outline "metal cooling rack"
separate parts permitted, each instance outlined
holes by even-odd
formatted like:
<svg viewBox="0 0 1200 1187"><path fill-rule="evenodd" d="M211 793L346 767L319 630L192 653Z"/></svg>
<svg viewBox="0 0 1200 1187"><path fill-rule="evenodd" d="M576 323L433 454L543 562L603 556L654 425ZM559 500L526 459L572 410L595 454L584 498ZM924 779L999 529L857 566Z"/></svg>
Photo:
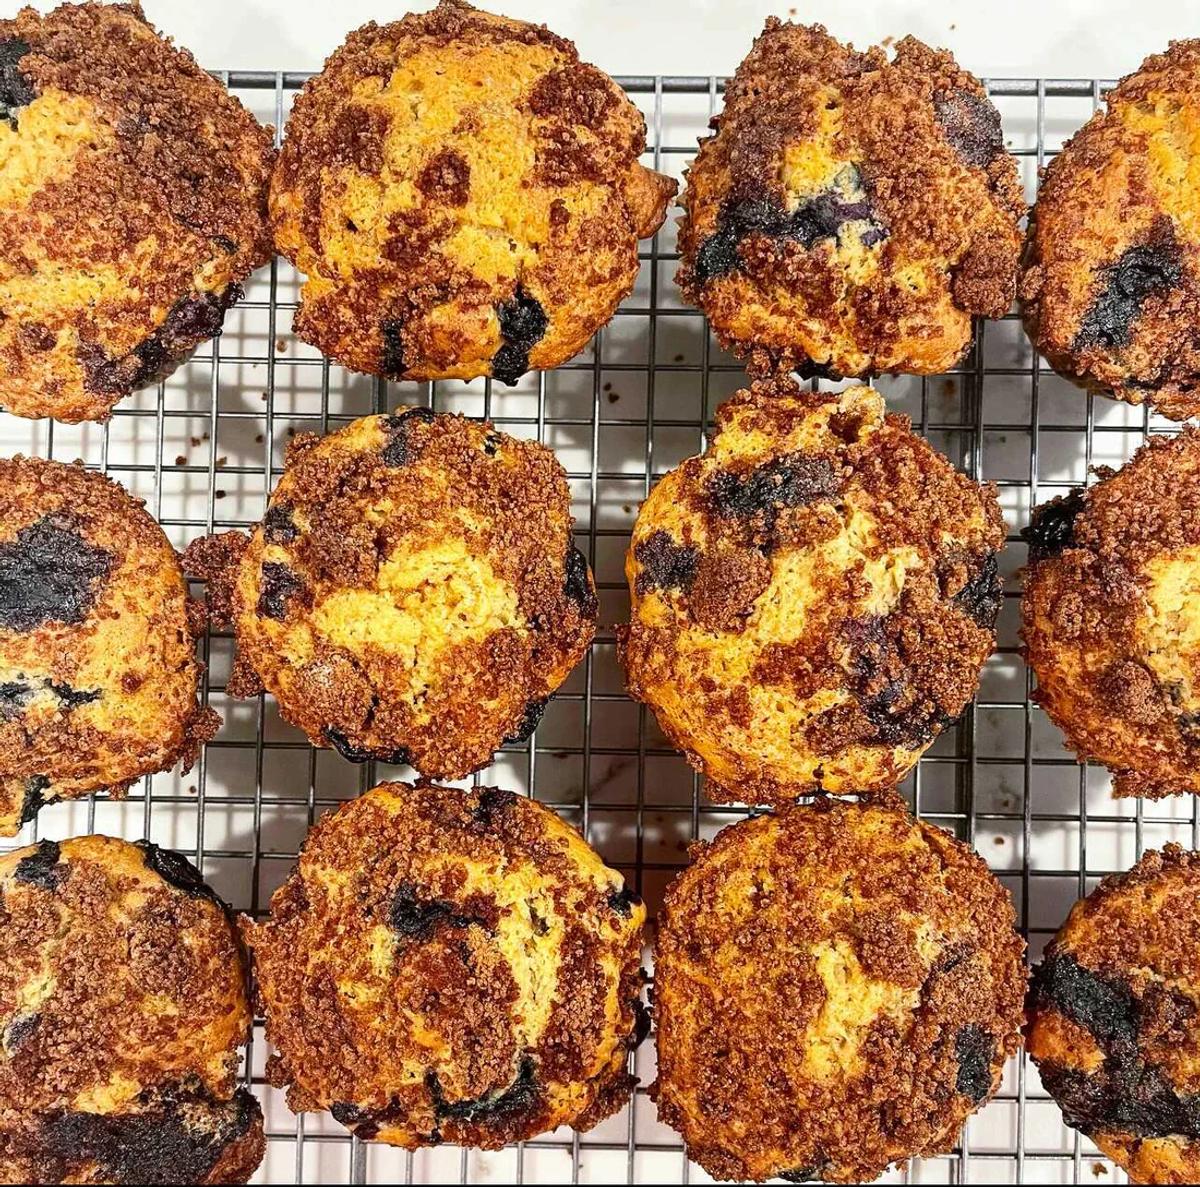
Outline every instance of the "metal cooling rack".
<svg viewBox="0 0 1200 1187"><path fill-rule="evenodd" d="M364 414L412 402L489 418L512 434L538 438L556 450L571 478L579 539L596 572L604 624L626 618L623 555L638 505L658 476L701 447L715 405L742 384L743 370L715 345L700 314L683 306L674 285L674 226L670 223L647 248L636 292L582 355L553 373L526 377L515 390L483 383L386 384L335 367L289 335L298 284L290 266L279 260L253 278L220 339L164 384L121 403L107 426L63 426L0 415L0 450L87 461L143 497L177 546L210 531L245 526L260 518L290 434L329 429ZM1087 396L1040 365L1012 316L978 327L970 357L945 377L880 379L891 409L910 414L916 427L969 473L997 482L1011 532L1002 565L1009 584L996 653L985 668L978 702L931 749L902 789L917 812L975 845L1012 892L1034 959L1073 903L1105 873L1129 867L1145 847L1200 841L1199 801L1113 801L1103 769L1079 767L1028 695L1031 682L1016 652L1016 573L1026 558L1018 535L1031 506L1086 480L1091 465L1121 463L1152 433L1174 428L1140 409ZM307 829L322 812L403 769L353 766L329 751L316 752L279 717L270 698L236 703L224 695L232 641L215 633L201 643L209 669L203 693L226 722L193 773L151 776L122 803L102 798L47 807L16 843L93 831L158 841L190 855L235 908L260 913L292 864ZM573 821L655 908L667 881L686 862L686 847L746 813L706 802L701 782L661 736L651 715L625 698L609 625L553 703L531 742L504 750L478 779L532 794ZM677 1135L659 1122L644 1087L655 1077L652 1041L634 1057L642 1087L629 1107L584 1136L564 1130L495 1154L445 1147L414 1154L358 1143L326 1115L294 1116L262 1078L266 1044L258 1022L247 1052L247 1076L264 1103L270 1142L257 1182L703 1182L705 1173L687 1162ZM885 1182L1121 1182L1124 1176L1063 1124L1030 1063L1012 1060L997 1098L968 1124L955 1152L890 1172ZM1032 198L1038 169L1092 112L1109 84L1099 80L1006 79L989 83ZM679 177L719 100L720 79L638 76L619 80L645 112L651 139L645 161ZM217 74L259 117L280 127L305 74Z"/></svg>

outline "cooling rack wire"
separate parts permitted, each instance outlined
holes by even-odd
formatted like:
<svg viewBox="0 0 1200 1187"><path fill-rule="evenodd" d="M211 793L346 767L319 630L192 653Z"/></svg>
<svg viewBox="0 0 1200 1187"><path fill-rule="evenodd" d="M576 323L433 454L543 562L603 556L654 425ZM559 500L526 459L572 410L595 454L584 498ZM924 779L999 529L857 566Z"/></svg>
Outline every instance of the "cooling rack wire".
<svg viewBox="0 0 1200 1187"><path fill-rule="evenodd" d="M675 227L671 221L646 249L636 290L583 354L553 373L527 376L514 390L476 383L389 384L345 371L290 336L297 277L283 260L255 275L219 339L163 384L120 404L107 426L63 426L0 415L0 450L87 461L144 498L178 548L203 533L248 525L260 517L291 434L328 430L366 413L414 403L491 419L508 432L552 446L570 474L579 543L596 571L604 628L529 742L503 750L477 780L532 794L572 821L655 908L693 839L710 837L746 811L708 803L700 780L662 738L650 713L625 698L610 626L627 615L622 558L639 502L662 473L701 448L715 407L742 384L742 368L716 346L701 315L683 305L673 283ZM1075 900L1107 872L1130 867L1145 847L1200 842L1199 801L1113 801L1104 769L1078 766L1047 719L1029 700L1030 679L1017 653L1016 573L1026 558L1018 533L1034 505L1085 481L1092 466L1123 463L1150 434L1174 429L1145 410L1086 395L1039 364L1017 318L977 325L971 355L946 376L878 380L888 402L968 474L997 483L1011 534L1001 564L1008 584L996 652L985 668L978 700L927 754L901 790L917 813L974 845L1012 893L1034 959ZM203 694L226 721L194 772L147 777L123 803L97 799L48 807L14 844L93 831L156 841L190 855L222 895L241 911L262 912L293 862L306 830L321 813L403 769L352 766L330 751L315 751L279 717L270 698L240 703L225 696L232 641L215 632L201 642L208 670ZM246 1054L246 1074L264 1103L270 1147L255 1182L687 1183L707 1181L645 1095L655 1071L652 1042L633 1057L641 1085L631 1105L586 1135L565 1130L495 1153L439 1148L414 1154L361 1144L325 1115L294 1116L262 1078L267 1045L258 1021ZM922 1183L1121 1183L1123 1174L1063 1123L1027 1060L1012 1059L996 1099L969 1122L953 1153L895 1169L883 1181ZM1032 198L1039 168L1088 117L1110 84L1101 80L994 79L987 82ZM720 78L634 77L619 80L645 113L650 137L645 162L679 177L721 96ZM217 74L263 121L282 127L303 74L234 72Z"/></svg>

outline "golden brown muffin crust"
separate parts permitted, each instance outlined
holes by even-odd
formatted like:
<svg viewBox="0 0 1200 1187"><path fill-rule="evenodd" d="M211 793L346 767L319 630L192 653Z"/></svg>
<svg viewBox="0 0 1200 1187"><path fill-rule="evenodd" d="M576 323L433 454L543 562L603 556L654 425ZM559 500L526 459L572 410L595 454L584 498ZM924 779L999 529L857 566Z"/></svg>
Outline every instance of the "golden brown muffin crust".
<svg viewBox="0 0 1200 1187"><path fill-rule="evenodd" d="M328 816L310 832L294 874L273 897L268 920L242 925L253 949L269 1035L278 1052L267 1071L296 1111L327 1108L359 1137L412 1148L445 1142L494 1148L567 1124L584 1131L623 1105L634 1082L626 1071L627 1050L637 1042L643 906L575 831L544 807L507 791L384 784Z"/></svg>
<svg viewBox="0 0 1200 1187"><path fill-rule="evenodd" d="M933 826L914 821L897 797L880 806L822 801L736 824L694 851L693 863L670 885L659 920L654 997L659 1075L652 1090L662 1119L683 1133L689 1155L717 1179L815 1178L843 1182L870 1182L892 1161L949 1149L963 1121L995 1092L1005 1059L1016 1050L1026 976L1010 898L974 851Z"/></svg>
<svg viewBox="0 0 1200 1187"><path fill-rule="evenodd" d="M689 170L679 237L681 263L677 279L685 297L707 313L723 346L748 361L752 374L787 369L809 374L861 376L884 371L935 373L954 365L969 346L972 314L1000 317L1013 302L1021 238L1017 223L1025 211L1014 161L1004 149L999 116L976 77L958 67L951 55L906 36L890 61L880 47L860 53L836 41L819 25L801 26L770 19L726 89L724 109Z"/></svg>
<svg viewBox="0 0 1200 1187"><path fill-rule="evenodd" d="M1026 535L1031 550L1022 606L1024 652L1038 679L1036 698L1082 759L1104 762L1114 774L1114 794L1157 797L1185 791L1200 792L1200 619L1200 436L1193 427L1174 438L1154 437L1119 471L1098 469L1101 482L1037 509Z"/></svg>
<svg viewBox="0 0 1200 1187"><path fill-rule="evenodd" d="M667 475L642 506L626 562L633 612L618 641L631 695L651 705L664 731L710 779L708 792L719 800L779 803L816 789L850 794L888 789L901 780L923 751L963 710L975 692L980 667L991 651L1002 590L995 554L1005 536L995 491L960 474L899 416L886 416L879 394L860 386L838 394L809 393L782 381L741 391L720 407L709 448Z"/></svg>
<svg viewBox="0 0 1200 1187"><path fill-rule="evenodd" d="M202 613L189 598L176 553L144 506L115 482L80 465L20 457L0 460L0 835L12 835L48 801L81 796L104 789L117 796L138 778L182 763L186 769L220 724L215 712L198 704L199 665L193 639L202 629Z"/></svg>
<svg viewBox="0 0 1200 1187"><path fill-rule="evenodd" d="M272 254L266 219L266 189L273 156L270 134L185 52L159 36L134 5L66 4L43 16L28 8L0 24L0 57L4 64L0 103L8 122L0 124L0 267L0 399L8 410L24 416L50 415L69 422L103 418L120 398L168 373L199 343L219 332L224 312L240 293L237 285Z"/></svg>
<svg viewBox="0 0 1200 1187"><path fill-rule="evenodd" d="M61 842L45 841L0 858L0 1176L6 1182L244 1182L260 1163L265 1145L259 1105L237 1082L238 1048L251 1028L243 951L226 910L187 859L151 844L91 836Z"/></svg>
<svg viewBox="0 0 1200 1187"><path fill-rule="evenodd" d="M1030 230L1028 256L1021 287L1027 325L1038 350L1063 374L1133 404L1147 401L1165 415L1181 421L1200 412L1200 238L1196 215L1200 192L1191 145L1200 129L1200 40L1172 42L1166 53L1153 55L1109 93L1105 104L1048 165Z"/></svg>
<svg viewBox="0 0 1200 1187"><path fill-rule="evenodd" d="M1200 856L1169 844L1161 852L1150 851L1127 873L1108 877L1082 901L1076 903L1036 971L1030 999L1027 1045L1044 1085L1058 1102L1068 1123L1088 1136L1138 1183L1193 1183L1200 1174L1200 1131L1196 1103L1200 1096L1200 913Z"/></svg>
<svg viewBox="0 0 1200 1187"><path fill-rule="evenodd" d="M369 24L353 33L297 98L272 184L271 205L276 245L306 276L295 332L350 368L395 378L428 379L490 375L511 385L528 368L549 369L576 354L631 290L638 269L637 242L659 228L676 183L638 164L645 142L644 118L610 78L580 60L573 45L544 28L478 11L459 0L443 0L435 9L385 25Z"/></svg>

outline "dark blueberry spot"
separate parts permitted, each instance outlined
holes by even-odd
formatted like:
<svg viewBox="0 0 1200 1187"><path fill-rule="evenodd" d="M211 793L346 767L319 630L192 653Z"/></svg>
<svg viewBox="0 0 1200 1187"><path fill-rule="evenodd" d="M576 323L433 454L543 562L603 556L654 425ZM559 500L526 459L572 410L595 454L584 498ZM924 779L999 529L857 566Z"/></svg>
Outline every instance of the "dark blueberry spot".
<svg viewBox="0 0 1200 1187"><path fill-rule="evenodd" d="M394 468L405 466L415 459L415 443L412 437L412 431L418 424L430 424L437 418L432 409L425 407L409 407L383 419L383 427L390 437L381 454L385 465Z"/></svg>
<svg viewBox="0 0 1200 1187"><path fill-rule="evenodd" d="M61 703L62 707L68 711L84 704L95 702L102 697L102 689L81 690L64 683L49 682L48 686Z"/></svg>
<svg viewBox="0 0 1200 1187"><path fill-rule="evenodd" d="M226 904L205 881L196 866L183 855L173 850L162 848L146 839L135 842L143 855L144 864L171 885L182 891L189 897L207 899L227 911Z"/></svg>
<svg viewBox="0 0 1200 1187"><path fill-rule="evenodd" d="M381 359L381 372L385 378L401 379L406 369L405 350L402 335L403 324L399 319L392 318L381 321L380 328L383 344Z"/></svg>
<svg viewBox="0 0 1200 1187"><path fill-rule="evenodd" d="M503 344L492 360L492 374L495 379L511 386L529 369L529 351L544 336L549 323L545 310L537 299L518 287L513 300L496 307Z"/></svg>
<svg viewBox="0 0 1200 1187"><path fill-rule="evenodd" d="M817 363L809 358L797 364L795 369L798 376L803 379L819 378L824 379L836 380L841 378L840 374L834 370L830 364L824 363Z"/></svg>
<svg viewBox="0 0 1200 1187"><path fill-rule="evenodd" d="M257 612L259 616L279 621L286 617L289 601L305 593L306 588L300 577L287 564L279 562L264 562L261 571L261 587L257 607Z"/></svg>
<svg viewBox="0 0 1200 1187"><path fill-rule="evenodd" d="M618 914L625 918L630 918L634 905L639 905L642 901L639 895L626 884L619 890L611 892L606 899L608 906Z"/></svg>
<svg viewBox="0 0 1200 1187"><path fill-rule="evenodd" d="M572 544L567 551L565 561L564 593L567 599L578 606L584 618L594 618L598 609L598 601L590 581L590 572L588 563L582 552Z"/></svg>
<svg viewBox="0 0 1200 1187"><path fill-rule="evenodd" d="M643 595L653 588L668 589L678 588L688 590L695 578L700 558L699 550L689 545L677 545L666 531L658 530L636 545L634 552L639 568L636 584L637 595Z"/></svg>
<svg viewBox="0 0 1200 1187"><path fill-rule="evenodd" d="M977 1104L989 1094L992 1082L992 1071L991 1066L995 1051L995 1036L973 1022L961 1028L955 1036L955 1054L957 1063L956 1090Z"/></svg>
<svg viewBox="0 0 1200 1187"><path fill-rule="evenodd" d="M630 1049L635 1049L641 1045L649 1035L651 1030L651 1012L639 997L631 1000L634 1016L634 1027L628 1043Z"/></svg>
<svg viewBox="0 0 1200 1187"><path fill-rule="evenodd" d="M987 98L964 89L937 93L934 98L935 115L951 146L966 164L986 168L1004 146L1000 113Z"/></svg>
<svg viewBox="0 0 1200 1187"><path fill-rule="evenodd" d="M293 542L300 535L293 518L294 510L292 504L286 502L269 507L263 519L264 538L268 543L281 545Z"/></svg>
<svg viewBox="0 0 1200 1187"><path fill-rule="evenodd" d="M515 730L504 739L505 744L519 744L528 741L532 736L541 720L550 699L549 697L529 701L525 707L523 714Z"/></svg>
<svg viewBox="0 0 1200 1187"><path fill-rule="evenodd" d="M797 453L761 465L747 472L720 471L708 481L708 495L714 512L724 518L747 518L759 513L771 514L781 508L802 506L814 502L832 499L840 488L840 475L828 458Z"/></svg>
<svg viewBox="0 0 1200 1187"><path fill-rule="evenodd" d="M1070 955L1058 955L1047 958L1034 974L1032 992L1035 1005L1049 1005L1090 1032L1102 1045L1117 1040L1133 1040L1138 1030L1136 1004L1132 991L1124 981L1104 977L1082 966Z"/></svg>
<svg viewBox="0 0 1200 1187"><path fill-rule="evenodd" d="M738 250L739 236L735 227L731 224L723 227L703 242L698 250L693 270L697 281L702 284L718 276L725 275L735 270L739 264Z"/></svg>
<svg viewBox="0 0 1200 1187"><path fill-rule="evenodd" d="M198 293L180 299L172 308L164 321L153 334L135 348L133 354L138 364L132 379L132 388L142 387L164 379L185 354L200 343L218 335L221 331L226 310L241 297L241 287L233 285L219 293Z"/></svg>
<svg viewBox="0 0 1200 1187"><path fill-rule="evenodd" d="M44 792L50 788L50 780L44 775L35 775L26 780L20 820L21 825L31 822L46 803Z"/></svg>
<svg viewBox="0 0 1200 1187"><path fill-rule="evenodd" d="M1100 271L1100 292L1084 316L1072 348L1078 350L1092 347L1123 347L1129 343L1133 325L1148 297L1168 290L1177 284L1182 274L1179 249L1172 235L1159 243L1134 246L1127 249L1114 264Z"/></svg>
<svg viewBox="0 0 1200 1187"><path fill-rule="evenodd" d="M993 628L1003 601L1003 581L999 573L997 554L992 551L983 559L974 575L954 597L954 603L979 626L988 630Z"/></svg>
<svg viewBox="0 0 1200 1187"><path fill-rule="evenodd" d="M777 1176L785 1182L801 1184L815 1180L819 1172L819 1168L816 1165L796 1168L779 1172Z"/></svg>
<svg viewBox="0 0 1200 1187"><path fill-rule="evenodd" d="M407 765L411 762L407 748L401 748L388 752L375 752L358 748L351 744L346 734L331 726L325 728L323 732L326 739L341 756L351 762L364 763L374 760L397 766Z"/></svg>
<svg viewBox="0 0 1200 1187"><path fill-rule="evenodd" d="M505 810L516 801L516 794L508 790L497 788L488 788L480 791L478 797L477 804L471 816L474 820L485 827L491 827L494 822L496 815Z"/></svg>
<svg viewBox="0 0 1200 1187"><path fill-rule="evenodd" d="M17 864L13 875L16 882L38 887L49 892L55 892L69 874L69 866L60 862L61 847L54 841L42 840L32 854L24 858Z"/></svg>
<svg viewBox="0 0 1200 1187"><path fill-rule="evenodd" d="M37 1138L43 1149L41 1159L62 1172L45 1178L50 1182L73 1181L67 1176L92 1163L99 1169L97 1181L125 1184L203 1184L225 1151L248 1132L261 1112L252 1094L241 1088L231 1101L214 1101L205 1097L170 1097L161 1105L141 1112L110 1115L76 1112L55 1113L44 1118Z"/></svg>
<svg viewBox="0 0 1200 1187"><path fill-rule="evenodd" d="M24 680L0 682L0 721L11 721L20 715L25 705L34 694L34 688Z"/></svg>
<svg viewBox="0 0 1200 1187"><path fill-rule="evenodd" d="M501 435L493 431L486 434L483 447L485 454L490 457L494 457L497 453L499 449L501 441Z"/></svg>
<svg viewBox="0 0 1200 1187"><path fill-rule="evenodd" d="M531 1057L525 1056L521 1061L517 1076L509 1087L502 1092L458 1101L447 1101L437 1073L432 1070L426 1074L425 1083L432 1099L435 1117L440 1121L448 1118L473 1123L496 1121L530 1112L536 1107L538 1099L535 1064Z"/></svg>
<svg viewBox="0 0 1200 1187"><path fill-rule="evenodd" d="M218 234L214 236L214 242L224 251L228 254L234 254L237 250L237 243L229 237L222 234Z"/></svg>
<svg viewBox="0 0 1200 1187"><path fill-rule="evenodd" d="M418 896L415 885L407 881L400 884L393 897L388 919L389 925L398 935L416 942L429 942L442 927L463 929L475 924L486 927L487 921L478 916L461 914L456 911L453 904L442 900L424 899Z"/></svg>
<svg viewBox="0 0 1200 1187"><path fill-rule="evenodd" d="M372 1112L347 1102L334 1102L330 1107L330 1113L339 1123L352 1130L360 1140L369 1141L376 1137L380 1129L380 1124Z"/></svg>
<svg viewBox="0 0 1200 1187"><path fill-rule="evenodd" d="M0 118L8 119L15 130L17 123L16 110L31 103L36 96L28 80L18 69L19 61L32 50L30 45L21 38L13 37L0 42Z"/></svg>
<svg viewBox="0 0 1200 1187"><path fill-rule="evenodd" d="M42 1015L35 1013L16 1018L8 1024L3 1033L3 1047L10 1052L17 1049L37 1029Z"/></svg>
<svg viewBox="0 0 1200 1187"><path fill-rule="evenodd" d="M18 531L15 541L0 544L0 626L17 631L26 631L49 621L76 624L84 620L94 604L99 584L111 571L114 559L108 552L92 546L84 539L75 525L64 519L48 516Z"/></svg>
<svg viewBox="0 0 1200 1187"><path fill-rule="evenodd" d="M1030 524L1022 530L1021 535L1028 545L1028 555L1031 563L1059 556L1066 549L1074 545L1074 527L1076 518L1086 505L1085 490L1078 489L1065 496L1059 497L1035 509L1032 515Z"/></svg>

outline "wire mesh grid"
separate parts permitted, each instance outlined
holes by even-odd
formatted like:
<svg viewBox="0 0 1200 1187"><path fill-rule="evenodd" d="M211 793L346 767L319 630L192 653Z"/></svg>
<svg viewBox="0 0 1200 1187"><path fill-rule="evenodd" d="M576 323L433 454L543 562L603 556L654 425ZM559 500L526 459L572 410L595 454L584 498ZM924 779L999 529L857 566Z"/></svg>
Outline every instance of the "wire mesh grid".
<svg viewBox="0 0 1200 1187"><path fill-rule="evenodd" d="M514 390L476 383L389 384L344 371L289 335L298 282L281 260L253 278L221 337L166 382L121 404L106 426L63 426L0 415L0 450L83 461L110 474L146 501L178 548L206 532L245 526L260 518L290 435L333 428L363 414L413 403L489 418L505 430L552 446L570 474L579 543L596 571L603 626L589 655L554 700L531 741L504 749L476 780L532 794L570 819L655 908L692 840L710 837L747 811L708 803L702 782L664 740L651 715L625 697L610 626L628 614L622 559L638 505L658 476L702 447L714 407L745 378L674 289L674 226L669 224L645 249L636 291L584 353L553 373L526 377ZM1145 847L1200 840L1197 801L1114 801L1103 769L1079 766L1029 697L1030 679L1017 653L1017 572L1026 558L1018 533L1034 504L1086 481L1093 466L1123 463L1150 433L1173 429L1144 410L1086 395L1039 364L1015 316L978 326L969 357L944 377L880 379L887 401L966 472L997 483L1011 535L1002 562L1008 585L996 653L985 668L977 702L927 753L902 789L916 812L976 846L1012 893L1034 960L1073 902L1106 873L1130 867ZM200 645L208 667L203 693L225 725L192 773L150 776L122 802L99 798L47 807L15 844L94 831L155 841L190 855L220 893L238 909L260 914L290 868L309 825L322 813L404 768L352 766L330 751L315 751L279 717L271 698L236 702L225 696L232 640L214 631ZM361 1144L325 1115L294 1116L262 1078L267 1046L259 1019L246 1052L245 1075L263 1102L270 1139L261 1182L703 1182L708 1178L685 1158L678 1135L659 1123L645 1090L655 1074L651 1041L632 1056L641 1087L627 1108L585 1135L563 1130L497 1153L438 1148L413 1154ZM895 1169L885 1181L963 1183L1124 1181L1121 1173L1064 1124L1027 1060L1012 1059L996 1099L969 1122L953 1153ZM988 82L1032 198L1040 167L1090 114L1110 84L1100 80L1005 79ZM645 162L679 177L721 96L719 78L638 77L619 80L645 113L650 136ZM302 73L217 74L263 120L281 128Z"/></svg>

